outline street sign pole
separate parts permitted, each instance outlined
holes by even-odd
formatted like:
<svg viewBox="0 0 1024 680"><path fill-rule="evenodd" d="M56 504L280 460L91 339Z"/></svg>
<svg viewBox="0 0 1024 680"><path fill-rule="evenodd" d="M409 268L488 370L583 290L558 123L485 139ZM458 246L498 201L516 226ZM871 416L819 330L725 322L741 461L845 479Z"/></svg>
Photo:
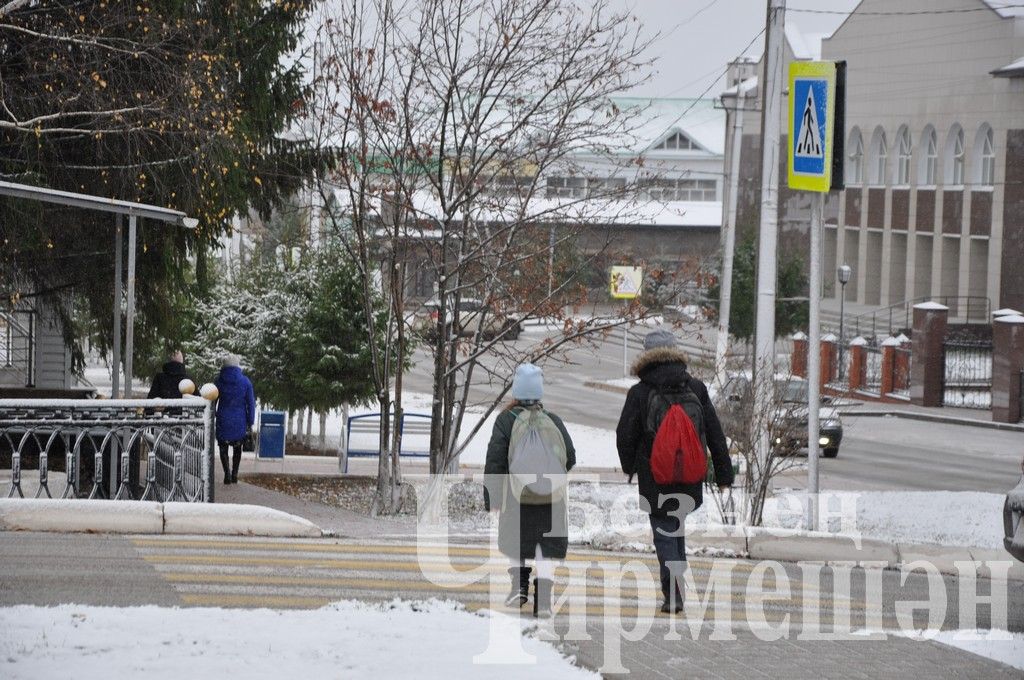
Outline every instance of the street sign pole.
<svg viewBox="0 0 1024 680"><path fill-rule="evenodd" d="M810 198L809 328L807 373L808 391L807 442L809 460L807 490L806 524L809 530L818 529L821 383L820 320L822 238L825 196L830 190L843 188L843 139L845 135L845 62L792 62L789 73L788 155L788 182L790 189L806 191Z"/></svg>
<svg viewBox="0 0 1024 680"><path fill-rule="evenodd" d="M641 267L623 266L612 266L610 274L610 295L613 300L633 300L640 295L643 279L643 271ZM628 331L625 319L623 319L623 376L628 378Z"/></svg>
<svg viewBox="0 0 1024 680"><path fill-rule="evenodd" d="M809 302L808 395L808 478L807 525L809 530L816 531L818 526L819 471L818 467L820 448L819 440L820 432L819 422L820 414L820 358L821 237L824 207L824 194L811 191L810 235Z"/></svg>

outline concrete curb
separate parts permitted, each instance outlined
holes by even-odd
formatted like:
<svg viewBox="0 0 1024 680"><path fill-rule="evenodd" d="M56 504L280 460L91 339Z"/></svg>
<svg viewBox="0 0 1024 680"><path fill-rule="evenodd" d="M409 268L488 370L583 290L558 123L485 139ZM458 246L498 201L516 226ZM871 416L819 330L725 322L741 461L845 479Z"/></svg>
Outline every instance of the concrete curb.
<svg viewBox="0 0 1024 680"><path fill-rule="evenodd" d="M1024 432L1024 424L996 422L919 412L896 410L864 410L851 409L839 411L843 417L895 417L923 421L985 428L1005 431Z"/></svg>
<svg viewBox="0 0 1024 680"><path fill-rule="evenodd" d="M319 537L324 534L319 527L303 518L273 509L254 505L133 502L79 499L0 499L0 531L28 531L89 533L233 535L276 537Z"/></svg>

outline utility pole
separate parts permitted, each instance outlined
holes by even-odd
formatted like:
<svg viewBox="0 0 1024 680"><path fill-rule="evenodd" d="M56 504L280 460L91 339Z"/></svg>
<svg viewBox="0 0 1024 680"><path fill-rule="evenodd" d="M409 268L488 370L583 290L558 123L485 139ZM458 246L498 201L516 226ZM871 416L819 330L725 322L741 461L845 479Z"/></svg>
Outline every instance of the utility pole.
<svg viewBox="0 0 1024 680"><path fill-rule="evenodd" d="M736 231L736 220L738 197L739 166L741 158L745 96L744 84L740 81L737 85L737 95L733 121L733 135L730 161L729 200L727 217L723 225L724 233L722 269L719 282L720 298L715 364L715 377L720 389L726 384L726 358L729 342L729 325L731 310L731 290Z"/></svg>
<svg viewBox="0 0 1024 680"><path fill-rule="evenodd" d="M808 393L808 501L806 519L808 529L814 532L818 529L820 428L820 393L821 377L820 334L821 264L821 248L825 194L813 191L811 198L810 231L809 316Z"/></svg>
<svg viewBox="0 0 1024 680"><path fill-rule="evenodd" d="M754 380L754 413L759 420L755 453L763 468L768 459L770 447L768 423L764 415L772 412L775 364L775 315L777 276L778 206L780 123L782 106L785 0L768 0L762 91L762 144L761 203L757 273L757 310L756 314Z"/></svg>

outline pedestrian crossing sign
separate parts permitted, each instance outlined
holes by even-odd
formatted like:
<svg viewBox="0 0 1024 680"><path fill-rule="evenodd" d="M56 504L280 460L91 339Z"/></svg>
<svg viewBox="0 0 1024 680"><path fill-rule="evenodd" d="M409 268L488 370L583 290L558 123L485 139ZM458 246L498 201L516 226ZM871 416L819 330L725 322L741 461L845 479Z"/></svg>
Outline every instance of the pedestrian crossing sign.
<svg viewBox="0 0 1024 680"><path fill-rule="evenodd" d="M610 285L610 293L612 298L617 299L633 299L639 296L642 287L643 275L642 268L629 266L614 266L611 268Z"/></svg>
<svg viewBox="0 0 1024 680"><path fill-rule="evenodd" d="M841 128L836 125L837 83L837 62L804 62L796 61L789 66L788 184L791 189L821 192L826 192L834 188L833 175L834 170L833 154L838 143L841 152Z"/></svg>

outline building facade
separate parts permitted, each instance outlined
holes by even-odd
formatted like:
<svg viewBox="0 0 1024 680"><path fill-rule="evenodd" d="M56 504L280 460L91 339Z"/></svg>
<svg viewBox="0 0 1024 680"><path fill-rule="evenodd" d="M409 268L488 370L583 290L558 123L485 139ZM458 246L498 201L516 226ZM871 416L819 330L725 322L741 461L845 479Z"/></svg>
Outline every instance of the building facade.
<svg viewBox="0 0 1024 680"><path fill-rule="evenodd" d="M835 268L846 262L855 272L846 290L846 301L874 309L926 298L944 298L956 318L1002 307L1024 308L1024 268L1019 264L1024 248L1024 9L975 0L907 0L896 6L882 0L863 0L831 36L820 42L820 58L847 62L845 190L829 194L823 252L824 296L836 299ZM782 243L806 252L807 200L781 186L780 223ZM759 190L759 130L744 126L740 181ZM758 207L751 202L753 192L740 190L739 199L750 220ZM789 48L787 58L816 58L816 54L799 55Z"/></svg>

